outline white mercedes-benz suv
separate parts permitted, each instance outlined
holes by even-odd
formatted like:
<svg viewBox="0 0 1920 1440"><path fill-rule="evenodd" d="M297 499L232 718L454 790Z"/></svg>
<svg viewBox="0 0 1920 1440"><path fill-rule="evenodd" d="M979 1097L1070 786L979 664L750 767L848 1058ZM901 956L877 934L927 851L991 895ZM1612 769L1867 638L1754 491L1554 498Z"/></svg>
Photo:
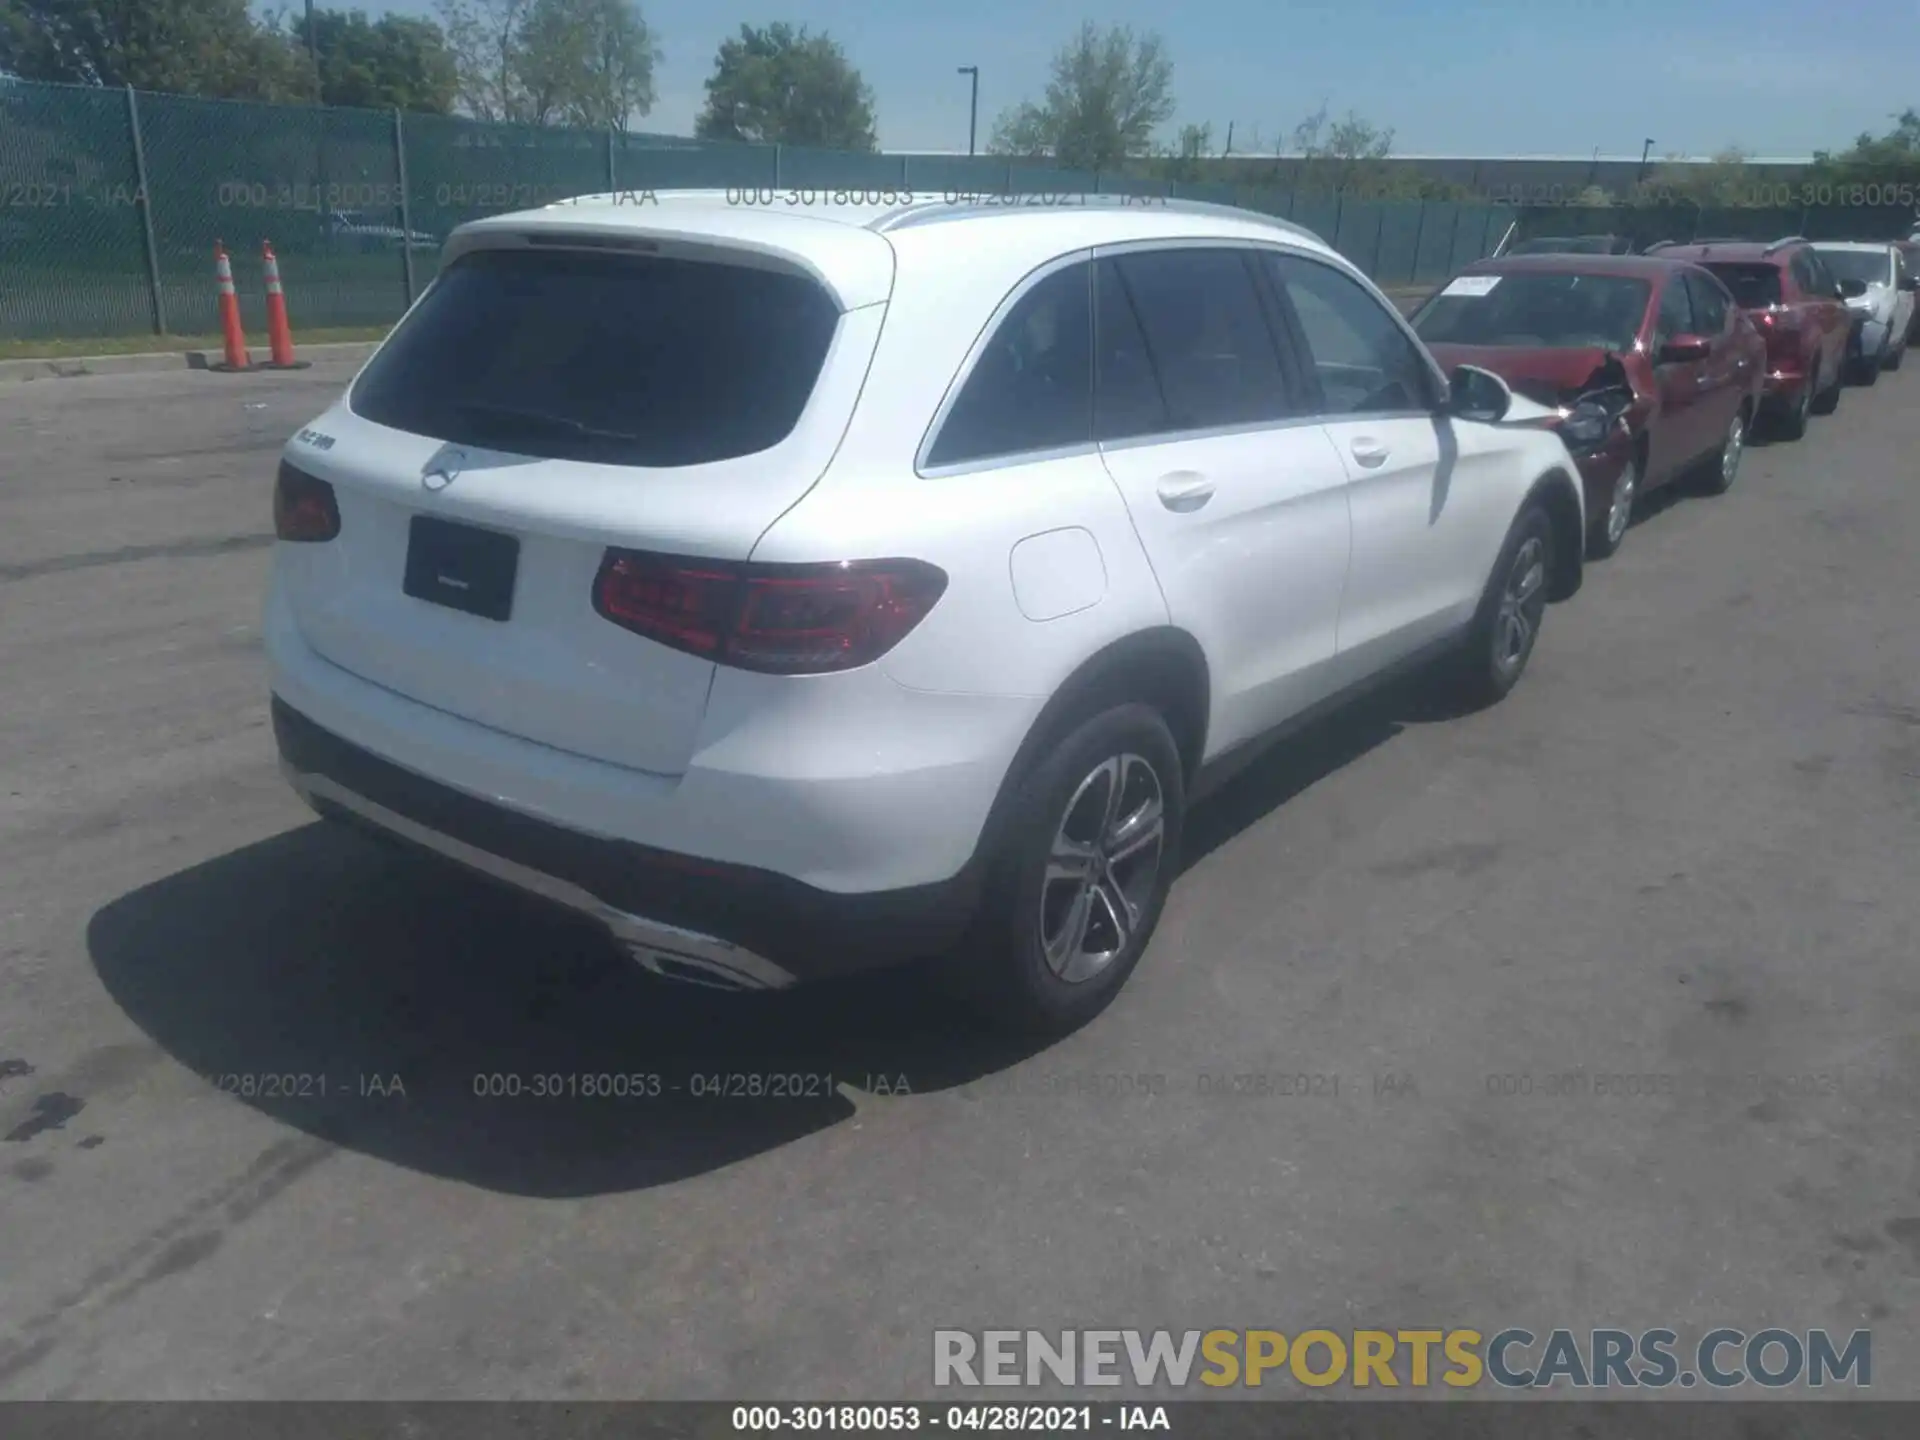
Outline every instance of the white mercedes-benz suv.
<svg viewBox="0 0 1920 1440"><path fill-rule="evenodd" d="M1097 1014L1142 957L1175 876L1188 806L1260 745L1384 676L1433 660L1485 701L1504 695L1526 667L1547 603L1578 588L1585 523L1575 469L1546 411L1479 370L1443 375L1388 300L1321 240L1287 223L1224 207L1090 197L1072 204L878 197L881 203L746 205L718 191L594 197L464 225L449 238L437 278L335 404L287 443L275 486L276 549L266 623L276 739L289 780L320 814L372 828L597 917L646 968L677 979L754 989L926 956L1006 1019L1058 1032Z"/></svg>

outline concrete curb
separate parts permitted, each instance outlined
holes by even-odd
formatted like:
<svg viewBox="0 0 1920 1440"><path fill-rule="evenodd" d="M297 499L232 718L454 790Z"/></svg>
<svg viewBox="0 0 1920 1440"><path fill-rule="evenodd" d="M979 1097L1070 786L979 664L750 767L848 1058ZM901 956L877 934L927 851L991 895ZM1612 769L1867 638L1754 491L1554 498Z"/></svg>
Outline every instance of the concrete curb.
<svg viewBox="0 0 1920 1440"><path fill-rule="evenodd" d="M218 352L192 350L108 355L88 357L51 357L0 360L0 382L178 370L207 370L221 359ZM298 347L301 359L359 362L370 356L378 342L338 342ZM266 375L278 373L264 368L254 373Z"/></svg>

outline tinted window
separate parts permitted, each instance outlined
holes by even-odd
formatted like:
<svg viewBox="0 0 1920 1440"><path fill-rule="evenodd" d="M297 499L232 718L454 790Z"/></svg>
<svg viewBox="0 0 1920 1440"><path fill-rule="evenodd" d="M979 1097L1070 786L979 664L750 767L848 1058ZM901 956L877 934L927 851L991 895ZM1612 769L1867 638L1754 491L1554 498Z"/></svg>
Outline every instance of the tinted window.
<svg viewBox="0 0 1920 1440"><path fill-rule="evenodd" d="M1689 333L1693 327L1693 317L1687 291L1681 276L1670 276L1663 288L1655 329L1655 343L1660 344L1678 335Z"/></svg>
<svg viewBox="0 0 1920 1440"><path fill-rule="evenodd" d="M790 434L814 388L840 316L828 293L809 279L762 269L635 255L500 250L472 252L449 267L359 377L351 393L352 409L371 421L434 438L540 456L655 467L684 466L736 458L772 447Z"/></svg>
<svg viewBox="0 0 1920 1440"><path fill-rule="evenodd" d="M1820 252L1818 258L1827 271L1837 279L1854 279L1866 284L1886 284L1890 281L1891 251L1873 251L1825 250Z"/></svg>
<svg viewBox="0 0 1920 1440"><path fill-rule="evenodd" d="M1180 430L1255 423L1285 417L1291 410L1275 346L1245 259L1239 250L1185 248L1121 256L1113 268L1134 308L1157 377L1170 429Z"/></svg>
<svg viewBox="0 0 1920 1440"><path fill-rule="evenodd" d="M1684 277L1691 305L1695 333L1705 336L1718 336L1725 330L1730 313L1729 298L1720 285L1704 274L1687 273Z"/></svg>
<svg viewBox="0 0 1920 1440"><path fill-rule="evenodd" d="M1706 263L1705 268L1728 288L1740 306L1750 309L1764 308L1782 302L1781 274L1775 265L1764 263L1741 264L1740 263Z"/></svg>
<svg viewBox="0 0 1920 1440"><path fill-rule="evenodd" d="M1114 260L1100 261L1096 277L1095 327L1096 373L1095 435L1100 440L1114 440L1171 430L1168 411L1137 314Z"/></svg>
<svg viewBox="0 0 1920 1440"><path fill-rule="evenodd" d="M1632 278L1555 273L1516 273L1479 277L1479 282L1494 281L1493 288L1482 295L1439 293L1413 317L1413 328L1426 343L1537 348L1629 348L1640 331L1652 288L1647 281Z"/></svg>
<svg viewBox="0 0 1920 1440"><path fill-rule="evenodd" d="M1383 305L1352 279L1329 266L1293 256L1269 254L1267 258L1274 279L1290 303L1316 369L1326 413L1339 414L1428 409L1430 370L1413 342Z"/></svg>
<svg viewBox="0 0 1920 1440"><path fill-rule="evenodd" d="M1091 442L1092 398L1090 264L1076 264L1051 274L1034 285L1012 308L979 356L926 459L931 466L1087 444Z"/></svg>

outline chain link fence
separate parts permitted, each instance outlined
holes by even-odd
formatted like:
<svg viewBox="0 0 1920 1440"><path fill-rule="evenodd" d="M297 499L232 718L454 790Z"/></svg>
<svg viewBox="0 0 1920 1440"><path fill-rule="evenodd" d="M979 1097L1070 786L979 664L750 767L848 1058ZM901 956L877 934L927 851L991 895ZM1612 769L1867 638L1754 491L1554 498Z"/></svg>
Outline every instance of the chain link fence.
<svg viewBox="0 0 1920 1440"><path fill-rule="evenodd" d="M261 243L274 244L296 330L390 324L433 277L444 237L463 221L588 193L714 187L779 198L792 191L909 190L918 193L1127 194L1232 203L1293 220L1321 235L1384 287L1434 284L1492 250L1517 219L1523 235L1633 230L1639 240L1726 235L1905 233L1911 205L1894 220L1846 206L1761 212L1526 211L1491 204L1373 201L1314 191L1161 182L1120 174L1091 174L990 157L858 154L792 147L727 144L648 134L492 124L446 117L316 107L276 106L0 80L0 339L209 334L218 329L212 258L216 240L231 252L248 329L264 328Z"/></svg>

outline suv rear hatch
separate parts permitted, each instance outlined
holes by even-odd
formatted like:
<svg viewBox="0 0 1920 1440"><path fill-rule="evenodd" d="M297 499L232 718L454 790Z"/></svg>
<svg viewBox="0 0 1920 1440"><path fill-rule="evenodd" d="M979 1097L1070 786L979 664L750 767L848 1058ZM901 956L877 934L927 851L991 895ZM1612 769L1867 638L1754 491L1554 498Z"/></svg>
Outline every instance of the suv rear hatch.
<svg viewBox="0 0 1920 1440"><path fill-rule="evenodd" d="M554 748L658 774L680 774L692 759L715 663L624 629L596 613L594 583L609 547L719 562L745 561L766 529L813 486L837 449L867 370L892 277L892 249L882 236L842 225L812 227L832 252L823 265L788 243L811 236L769 215L770 242L652 237L631 225L501 231L452 245L442 273L334 409L287 446L287 463L334 486L340 522L332 541L278 546L281 583L306 642L333 665L427 705Z"/></svg>
<svg viewBox="0 0 1920 1440"><path fill-rule="evenodd" d="M1720 279L1765 340L1771 369L1779 369L1783 361L1798 365L1801 316L1797 310L1785 303L1781 267L1771 262L1702 261L1703 267Z"/></svg>

